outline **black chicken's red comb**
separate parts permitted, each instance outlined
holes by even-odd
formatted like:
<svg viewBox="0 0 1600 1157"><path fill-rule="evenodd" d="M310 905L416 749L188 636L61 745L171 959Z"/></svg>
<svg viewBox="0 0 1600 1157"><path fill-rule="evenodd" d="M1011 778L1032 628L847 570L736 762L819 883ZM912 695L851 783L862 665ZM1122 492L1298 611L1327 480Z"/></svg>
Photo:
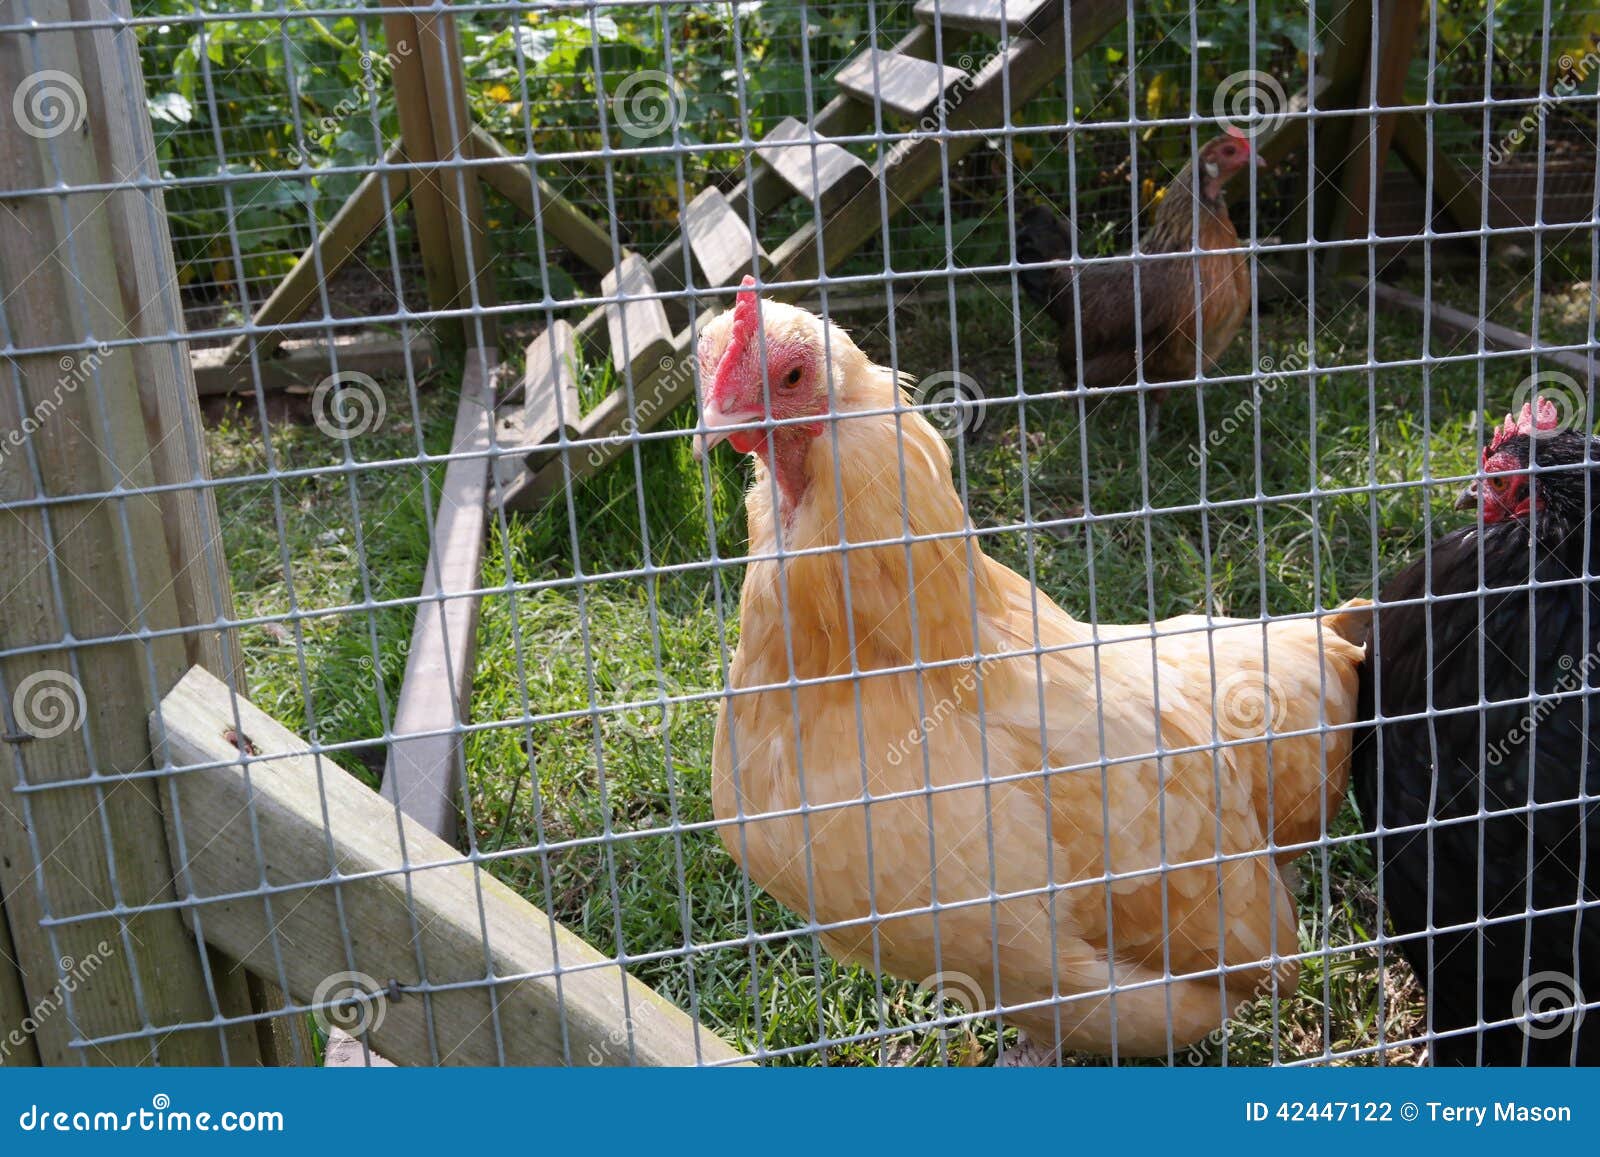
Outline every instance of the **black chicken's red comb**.
<svg viewBox="0 0 1600 1157"><path fill-rule="evenodd" d="M1534 403L1525 403L1518 416L1514 419L1509 413L1501 426L1497 428L1484 452L1485 459L1510 440L1520 435L1529 435L1557 428L1561 422L1557 406L1547 398L1538 397Z"/></svg>

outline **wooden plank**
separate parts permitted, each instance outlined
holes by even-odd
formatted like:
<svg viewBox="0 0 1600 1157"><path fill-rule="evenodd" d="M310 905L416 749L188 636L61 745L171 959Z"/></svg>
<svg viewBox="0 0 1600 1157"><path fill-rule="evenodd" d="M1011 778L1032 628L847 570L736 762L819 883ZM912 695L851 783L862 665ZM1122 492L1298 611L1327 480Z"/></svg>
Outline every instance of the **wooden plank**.
<svg viewBox="0 0 1600 1157"><path fill-rule="evenodd" d="M794 190L768 166L755 165L749 180L742 180L726 193L732 210L742 217L753 204L758 221L795 196ZM843 94L834 97L811 118L818 134L851 134L870 127L872 111L857 99ZM685 289L684 240L680 232L650 259L651 280L664 292ZM917 23L894 47L896 52L924 59L933 58L936 36L933 28ZM602 311L597 310L585 316L577 326L578 341L586 348L605 339ZM686 326L695 305L690 299L671 299L665 303L674 329ZM938 37L947 51L967 40L970 34L949 28Z"/></svg>
<svg viewBox="0 0 1600 1157"><path fill-rule="evenodd" d="M460 302L466 290L457 269L457 242L451 235L458 227L453 200L446 195L451 175L435 166L442 154L435 132L425 59L427 46L435 44L436 38L430 35L425 45L416 14L398 9L407 7L407 0L382 0L384 37L393 64L391 80L400 132L400 145L409 161L429 167L408 170L409 202L416 228L423 278L430 310L447 310ZM462 328L430 326L447 346L463 347Z"/></svg>
<svg viewBox="0 0 1600 1157"><path fill-rule="evenodd" d="M171 337L184 331L182 304L176 286L172 244L162 189L155 185L118 190L107 197L118 289L129 332L147 341L132 350L154 477L159 485L177 487L206 477L209 473L189 348ZM83 78L87 102L105 121L105 131L93 137L100 169L123 180L157 182L162 174L148 115L127 97L128 78L140 77L138 41L111 28L96 28L79 34L80 51L95 64ZM235 615L214 492L211 488L169 489L158 496L180 621L190 627L232 620ZM238 970L233 962L213 953L210 963L220 1005L230 1017L272 1011L285 1006L281 991ZM253 1029L261 1062L269 1064L309 1063L313 1057L309 1031L300 1017L256 1021ZM186 664L199 663L222 678L243 679L244 665L235 631L206 629L183 635ZM103 17L108 9L94 0L74 0L72 10L80 21ZM162 680L174 680L180 671L162 671Z"/></svg>
<svg viewBox="0 0 1600 1157"><path fill-rule="evenodd" d="M1480 183L1476 175L1469 173L1436 142L1430 149L1424 111L1409 111L1394 117L1393 147L1415 179L1426 188L1430 151L1432 160L1432 186L1435 199L1456 228L1463 231L1481 229L1483 222Z"/></svg>
<svg viewBox="0 0 1600 1157"><path fill-rule="evenodd" d="M260 1063L260 1042L251 1024L176 1030L249 1010L242 977L214 973L216 1001L207 990L208 963L175 910L146 908L178 897L163 826L164 799L155 781L121 778L150 764L149 735L137 724L186 666L189 647L175 634L141 641L134 632L185 627L169 543L187 538L200 524L168 529L163 504L145 491L159 480L142 402L193 407L174 370L142 396L139 359L125 345L89 355L69 369L56 354L9 353L11 388L0 392L0 429L32 424L28 451L0 458L0 502L50 497L49 518L38 508L0 510L6 612L1 618L0 689L7 706L0 772L0 889L29 1007L47 1004L71 961L98 960L95 970L74 988L71 1009L39 1020L34 1043L47 1064L179 1064ZM5 285L7 338L14 351L135 335L123 295L177 285L169 249L159 252L150 233L122 238L139 197L6 197L5 188L72 187L129 179L141 169L106 171L104 157L150 151L125 110L127 84L142 89L137 46L124 0L94 6L98 29L54 30L48 26L91 15L84 0L41 0L29 9L40 30L29 37L0 37L0 89L12 93L43 68L73 77L85 96L83 127L47 138L18 131L0 132L0 197L8 224L0 233L0 285ZM118 501L73 500L74 494L124 489ZM147 1031L157 1032L84 1048L72 1042ZM118 271L121 260L154 261L155 268ZM98 784L39 790L94 775ZM158 317L175 303L145 300ZM46 919L84 918L46 930ZM192 409L182 416L191 431L200 428ZM51 647L18 656L16 648Z"/></svg>
<svg viewBox="0 0 1600 1157"><path fill-rule="evenodd" d="M770 259L750 230L744 218L735 213L722 193L713 187L700 192L686 207L680 225L703 277L705 286L715 288L729 285L748 273L764 273L770 264Z"/></svg>
<svg viewBox="0 0 1600 1157"><path fill-rule="evenodd" d="M1395 126L1396 113L1362 115L1355 118L1350 129L1354 146L1348 151L1341 176L1342 195L1335 199L1329 236L1341 239L1363 239L1372 234L1376 202L1375 178L1380 182L1386 167ZM1374 102L1380 108L1403 104L1406 77L1418 43L1425 0L1378 0L1379 36L1376 59L1371 59L1352 103L1364 107ZM1329 251L1328 259L1333 271L1348 268L1365 257L1363 249L1339 246ZM1373 76L1376 72L1374 97Z"/></svg>
<svg viewBox="0 0 1600 1157"><path fill-rule="evenodd" d="M602 296L622 298L604 306L612 360L619 376L637 382L653 372L658 362L672 351L672 331L661 300L650 296L656 292L650 277L648 263L640 256L630 252L625 255L621 264L602 279Z"/></svg>
<svg viewBox="0 0 1600 1157"><path fill-rule="evenodd" d="M392 730L393 737L382 787L382 796L437 836L454 842L457 829L457 803L464 773L460 737L451 730L468 720L480 596L466 593L479 588L486 513L494 354L477 349L469 357L462 383L451 453L481 455L454 459L447 466L436 512L431 548Z"/></svg>
<svg viewBox="0 0 1600 1157"><path fill-rule="evenodd" d="M575 436L581 422L582 408L576 382L577 353L572 325L557 319L527 347L524 380L523 421L520 432L523 444L538 445L554 440L564 428L569 437Z"/></svg>
<svg viewBox="0 0 1600 1157"><path fill-rule="evenodd" d="M497 302L481 188L476 169L462 167L462 162L474 155L470 140L472 121L465 86L460 36L454 15L443 5L439 11L415 14L418 50L426 85L427 107L432 120L432 150L425 159L440 162L439 183L447 216L456 291L450 308L492 307ZM498 319L492 314L462 316L460 328L466 348L496 346L498 339Z"/></svg>
<svg viewBox="0 0 1600 1157"><path fill-rule="evenodd" d="M424 333L413 333L408 342L396 336L345 332L334 337L332 343L318 339L283 342L276 355L258 363L262 387L267 390L312 389L331 374L335 356L341 372L360 372L376 377L404 375L409 367L417 375L431 369L438 361L434 342ZM255 372L249 363L230 363L222 346L189 354L197 391L201 396L252 392L255 387Z"/></svg>
<svg viewBox="0 0 1600 1157"><path fill-rule="evenodd" d="M1591 378L1600 379L1600 362L1576 352L1537 350L1532 336L1507 326L1478 318L1464 311L1435 302L1428 302L1414 294L1391 286L1356 278L1343 278L1340 283L1353 292L1364 294L1370 292L1378 305L1432 316L1432 331L1436 334L1451 334L1464 337L1482 336L1486 347L1504 350L1536 352L1539 358L1576 375L1578 384L1587 388Z"/></svg>
<svg viewBox="0 0 1600 1157"><path fill-rule="evenodd" d="M841 89L867 102L877 102L906 119L915 120L923 115L967 75L961 69L902 55L891 50L873 47L858 56L837 73L835 80Z"/></svg>
<svg viewBox="0 0 1600 1157"><path fill-rule="evenodd" d="M590 448L574 478L604 467L627 447L626 432L653 429L674 407L693 396L693 374L687 362L690 328L686 325L675 338L675 354L659 372L636 389L631 411L626 398L613 394L585 414L583 437L609 440ZM958 129L988 127L1003 121L1005 89L1000 82L1003 71L1009 68L1012 113L1061 72L1064 60L1064 37L1052 36L1039 40L1017 39L995 55L976 77L972 91L950 112L947 123ZM943 176L946 156L951 163L982 142L974 133L947 138L921 137L898 143L879 165L889 183L888 213L891 218ZM824 223L825 250L832 268L855 252L882 227L878 197L864 195ZM1116 0L1081 0L1072 7L1071 43L1076 56L1087 51L1124 20L1127 8ZM816 275L818 232L814 221L803 226L773 254L773 280L802 280ZM566 482L561 463L553 463L501 491L507 509L532 509L560 491ZM832 102L818 119L819 130L855 132L871 114L859 101L843 97L844 105ZM735 191L744 196L782 199L782 193L767 184ZM912 35L907 40L925 51L928 44ZM702 326L719 311L711 309L699 319ZM781 299L795 294L773 289L773 296ZM576 329L582 342L589 318ZM682 251L668 247L680 260ZM738 212L739 201L729 197Z"/></svg>
<svg viewBox="0 0 1600 1157"><path fill-rule="evenodd" d="M227 347L222 364L233 366L246 364L252 353L265 360L284 339L284 331L274 328L297 320L320 299L322 283L354 255L385 220L388 212L399 202L407 187L407 174L403 171L370 172L324 227L312 247L305 252L257 310L250 324L267 332L241 334ZM398 144L384 156L383 165L403 163L406 157Z"/></svg>
<svg viewBox="0 0 1600 1157"><path fill-rule="evenodd" d="M683 1065L738 1062L740 1054L486 872L351 777L306 753L307 743L248 702L239 704L242 726L255 752L246 780L237 749L223 735L234 725L228 687L196 668L161 703L163 753L175 766L197 768L172 777L194 837L187 866L210 938L255 968L267 964L269 932L296 946L288 965L290 994L307 1003L328 978L352 969L373 981L372 992L398 991L401 998L379 997L364 1037L376 1051L400 1064L509 1065L594 1064ZM256 890L264 868L269 885L287 890L274 897L270 926L264 902L251 899L207 900ZM267 862L257 862L252 815ZM519 978L478 985L488 975Z"/></svg>
<svg viewBox="0 0 1600 1157"><path fill-rule="evenodd" d="M497 159L504 163L480 167L478 171L486 182L531 219L547 236L554 237L591 268L603 274L615 265L615 254L609 234L542 178L537 181L537 202L535 196L535 182L526 159L512 154L480 126L475 126L469 139L476 158Z"/></svg>
<svg viewBox="0 0 1600 1157"><path fill-rule="evenodd" d="M1367 105L1368 65L1375 0L1334 0L1323 38L1323 49L1314 62L1317 75L1329 78L1327 92L1319 93L1317 107L1321 110L1344 110L1357 103ZM1317 238L1332 238L1335 209L1340 196L1340 181L1358 131L1354 116L1330 116L1317 120L1315 130L1315 157L1308 167L1306 195L1315 194L1313 233Z"/></svg>
<svg viewBox="0 0 1600 1157"><path fill-rule="evenodd" d="M918 20L931 26L938 22L944 26L1001 38L1009 31L1013 35L1020 33L1039 36L1059 22L1065 0L918 0L914 10Z"/></svg>
<svg viewBox="0 0 1600 1157"><path fill-rule="evenodd" d="M787 118L763 138L756 154L793 189L807 200L820 206L825 215L838 211L864 189L871 179L871 171L863 161L842 147L815 134L802 122L794 118Z"/></svg>

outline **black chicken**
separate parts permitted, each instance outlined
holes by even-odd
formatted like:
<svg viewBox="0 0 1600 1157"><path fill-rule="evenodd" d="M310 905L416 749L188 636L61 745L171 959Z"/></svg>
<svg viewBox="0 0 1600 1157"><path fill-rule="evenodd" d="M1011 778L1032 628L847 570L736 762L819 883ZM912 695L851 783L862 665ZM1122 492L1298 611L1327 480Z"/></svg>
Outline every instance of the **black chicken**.
<svg viewBox="0 0 1600 1157"><path fill-rule="evenodd" d="M1404 955L1428 992L1433 1041L1433 1064L1542 1065L1600 1064L1600 1010L1591 1009L1585 1025L1581 1000L1600 998L1600 737L1600 659L1600 588L1586 578L1600 572L1600 525L1592 518L1586 483L1600 499L1600 440L1558 430L1554 405L1543 399L1496 431L1482 458L1483 482L1464 491L1457 509L1482 507L1482 534L1475 524L1436 541L1429 559L1414 562L1384 587L1361 687L1362 718L1371 718L1377 682L1384 717L1422 716L1378 724L1361 737L1354 756L1353 787L1368 826L1413 829L1375 838L1386 908ZM1431 627L1423 600L1428 564L1431 568Z"/></svg>

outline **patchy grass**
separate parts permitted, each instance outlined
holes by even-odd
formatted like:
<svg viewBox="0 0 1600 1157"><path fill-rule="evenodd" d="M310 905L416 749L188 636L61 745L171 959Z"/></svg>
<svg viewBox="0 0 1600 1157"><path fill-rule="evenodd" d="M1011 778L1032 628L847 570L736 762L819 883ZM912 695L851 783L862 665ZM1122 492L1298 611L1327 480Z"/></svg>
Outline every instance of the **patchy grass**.
<svg viewBox="0 0 1600 1157"><path fill-rule="evenodd" d="M744 463L721 451L703 467L680 437L647 441L541 513L493 521L484 584L542 584L484 600L472 718L493 725L468 736L472 834L480 849L513 851L495 870L602 950L638 958L633 971L741 1047L789 1064L984 1064L995 1058L996 1031L987 1021L936 1032L908 1027L941 1014L930 993L831 961L795 917L746 881L707 829L712 735L724 659L736 643L740 569L708 566L711 556L742 553ZM1219 374L1263 377L1171 393L1154 439L1143 435L1135 396L1063 396L1048 322L1023 309L1020 333L1009 295L976 290L947 307L901 306L895 311L897 364L920 377L953 367L949 333L960 334L960 366L991 400L957 455L976 526L1048 525L986 537L986 548L1014 568L1034 567L1042 587L1078 617L1089 617L1091 563L1097 613L1106 621L1139 621L1202 609L1237 615L1296 612L1371 593L1374 580L1424 549L1429 526L1453 526L1442 488L1366 489L1472 470L1481 375L1474 365L1376 372L1341 367L1416 357L1421 323L1319 291L1317 332L1307 335L1303 308L1270 310L1230 348ZM421 472L411 463L366 473L240 484L219 491L238 606L243 615L282 615L416 594L428 546ZM1363 1049L1420 1031L1421 995L1402 962L1341 947L1371 940L1380 929L1367 850L1344 843L1301 860L1301 950L1313 953L1295 992L1257 1002L1218 1040L1170 1058L1174 1064L1260 1064ZM380 735L400 678L412 612L398 607L247 628L244 637L255 699L297 729L316 725L325 742L358 744ZM415 400L389 387L387 425L350 445L366 461L442 451L448 443L453 389L425 387ZM210 439L216 472L237 477L266 469L259 422L248 409L219 424ZM342 463L345 446L308 425L276 421L271 436L279 470ZM1483 369L1482 396L1495 417L1508 405L1528 365L1505 359ZM882 314L847 319L869 353L891 359ZM370 779L382 749L351 746L339 761ZM1338 835L1359 830L1348 807L1333 825ZM1389 1063L1417 1059L1404 1048Z"/></svg>
<svg viewBox="0 0 1600 1157"><path fill-rule="evenodd" d="M315 422L309 398L276 399L264 415L252 399L230 401L210 424L208 442L212 473L217 478L254 479L271 472L326 471L271 480L242 481L216 488L238 616L271 620L240 630L251 699L284 723L337 748L332 758L375 785L383 767L384 747L371 741L383 734L403 674L414 609L408 606L349 611L337 609L417 596L429 549L428 511L436 502L443 466L429 467L427 487L416 461L344 471L348 464L379 463L448 451L455 392L440 385L459 381L459 371L446 369L421 382L414 398L403 381L382 383L383 420L350 440L332 437Z"/></svg>

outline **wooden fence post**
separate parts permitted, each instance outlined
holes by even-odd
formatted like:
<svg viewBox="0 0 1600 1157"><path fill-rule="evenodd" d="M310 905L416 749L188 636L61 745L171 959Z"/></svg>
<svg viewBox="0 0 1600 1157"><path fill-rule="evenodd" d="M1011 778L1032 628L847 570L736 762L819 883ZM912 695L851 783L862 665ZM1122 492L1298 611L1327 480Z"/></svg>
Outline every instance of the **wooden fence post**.
<svg viewBox="0 0 1600 1157"><path fill-rule="evenodd" d="M408 11L386 11L383 18L386 42L393 61L392 82L406 160L431 167L412 171L410 204L415 218L430 308L437 310L471 306L474 286L481 305L494 302L492 277L489 270L481 189L477 169L452 169L449 162L473 158L471 124L461 68L459 38L453 17L447 14L418 16ZM491 316L482 318L485 346L493 347L497 341L497 324ZM474 318L464 317L461 332L467 346L477 345ZM454 326L435 326L440 341L456 331ZM408 0L383 0L386 8L404 7Z"/></svg>
<svg viewBox="0 0 1600 1157"><path fill-rule="evenodd" d="M0 92L19 95L0 114L17 116L0 136L0 342L22 352L0 360L0 428L23 433L0 448L0 577L7 608L0 627L0 886L26 1005L39 1010L32 1042L43 1063L249 1064L278 1058L291 1041L266 1022L169 1030L282 1006L232 962L199 947L175 908L146 909L178 898L164 830L165 784L126 776L152 766L144 715L195 661L229 678L238 660L222 625L232 608L213 500L206 490L137 491L204 478L201 429L159 189L71 190L156 176L152 139L138 97L145 90L132 28L51 29L54 23L129 18L128 0L32 0L38 31L0 38ZM119 1037L84 1049L73 1040Z"/></svg>

